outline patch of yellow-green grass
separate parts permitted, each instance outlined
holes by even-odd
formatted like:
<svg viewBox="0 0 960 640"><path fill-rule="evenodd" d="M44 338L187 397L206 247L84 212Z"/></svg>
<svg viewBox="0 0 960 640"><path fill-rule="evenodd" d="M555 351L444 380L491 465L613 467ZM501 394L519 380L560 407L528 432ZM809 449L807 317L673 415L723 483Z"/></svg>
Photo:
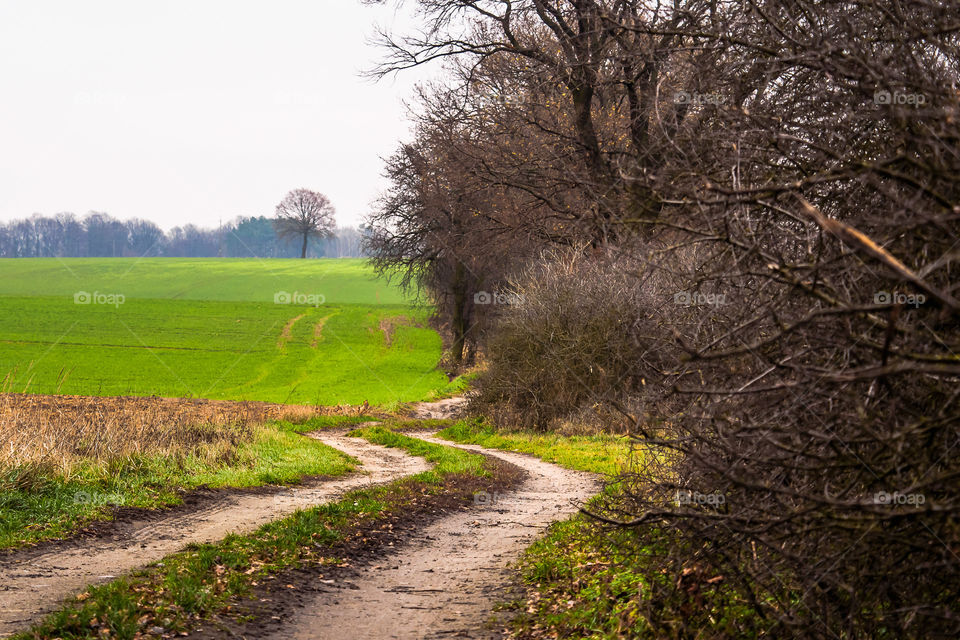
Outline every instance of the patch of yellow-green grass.
<svg viewBox="0 0 960 640"><path fill-rule="evenodd" d="M444 388L437 390L431 394L428 400L439 400L461 395L467 391L479 374L477 371L471 371L454 377Z"/></svg>
<svg viewBox="0 0 960 640"><path fill-rule="evenodd" d="M513 631L520 636L598 638L645 637L649 629L639 607L645 588L642 566L635 557L629 557L604 537L604 532L582 516L553 525L547 535L528 548L518 564L523 583L527 586L527 599L518 605L519 615L513 619Z"/></svg>
<svg viewBox="0 0 960 640"><path fill-rule="evenodd" d="M629 451L629 441L625 437L602 434L583 436L566 436L557 434L528 431L497 431L493 427L478 420L458 422L439 433L439 437L459 443L474 444L496 449L532 454L544 460L567 468L609 475L616 474L626 462Z"/></svg>
<svg viewBox="0 0 960 640"><path fill-rule="evenodd" d="M545 638L583 638L609 640L628 637L651 640L662 638L757 638L763 636L764 618L719 576L711 580L705 576L684 578L686 572L662 564L668 530L648 529L641 533L631 528L612 528L583 515L552 525L547 534L526 550L517 565L527 597L512 604L518 613L512 621L513 636L527 640ZM685 579L687 588L678 588L678 582Z"/></svg>
<svg viewBox="0 0 960 640"><path fill-rule="evenodd" d="M215 468L200 468L195 470L189 481L212 487L248 487L269 484L287 484L299 481L304 477L322 475L340 475L354 469L353 462L348 456L317 440L303 435L304 427L285 421L279 421L256 427L253 441L238 446L236 461L231 464Z"/></svg>

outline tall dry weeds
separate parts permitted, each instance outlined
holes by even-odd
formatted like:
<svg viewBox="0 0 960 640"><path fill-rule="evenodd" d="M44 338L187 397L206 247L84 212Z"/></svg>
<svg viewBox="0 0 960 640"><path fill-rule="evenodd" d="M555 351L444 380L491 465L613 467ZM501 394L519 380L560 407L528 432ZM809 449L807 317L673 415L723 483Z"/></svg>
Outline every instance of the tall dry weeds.
<svg viewBox="0 0 960 640"><path fill-rule="evenodd" d="M108 397L60 396L2 393L0 397L0 486L27 488L52 475L70 477L84 464L108 465L146 455L178 458L190 455L199 455L212 461L230 460L240 444L253 438L253 427L273 419L302 419L343 409L248 402L234 402L147 397Z"/></svg>

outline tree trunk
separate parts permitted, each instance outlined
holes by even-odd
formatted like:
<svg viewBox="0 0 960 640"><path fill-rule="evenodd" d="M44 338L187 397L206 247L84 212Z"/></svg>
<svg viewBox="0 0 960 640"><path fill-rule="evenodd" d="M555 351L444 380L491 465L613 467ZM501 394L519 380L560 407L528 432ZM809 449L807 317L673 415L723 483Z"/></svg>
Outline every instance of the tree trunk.
<svg viewBox="0 0 960 640"><path fill-rule="evenodd" d="M459 367L462 363L465 343L465 336L467 328L467 320L465 311L466 301L466 292L464 266L458 261L456 265L453 287L454 300L452 322L453 343L451 347L451 354L455 365Z"/></svg>
<svg viewBox="0 0 960 640"><path fill-rule="evenodd" d="M301 256L301 259L305 259L306 255L308 240L308 234L304 232L303 237Z"/></svg>

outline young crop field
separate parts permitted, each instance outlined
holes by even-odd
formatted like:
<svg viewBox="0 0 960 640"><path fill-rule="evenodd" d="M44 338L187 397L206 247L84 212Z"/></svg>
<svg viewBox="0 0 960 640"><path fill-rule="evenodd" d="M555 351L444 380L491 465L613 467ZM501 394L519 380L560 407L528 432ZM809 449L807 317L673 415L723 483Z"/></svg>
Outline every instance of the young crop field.
<svg viewBox="0 0 960 640"><path fill-rule="evenodd" d="M361 404L384 405L423 399L444 388L448 379L435 367L441 355L441 339L426 326L427 310L410 306L398 289L376 278L362 260L130 259L49 259L0 261L0 377L6 378L3 391L113 396L125 395L187 397L306 404Z"/></svg>

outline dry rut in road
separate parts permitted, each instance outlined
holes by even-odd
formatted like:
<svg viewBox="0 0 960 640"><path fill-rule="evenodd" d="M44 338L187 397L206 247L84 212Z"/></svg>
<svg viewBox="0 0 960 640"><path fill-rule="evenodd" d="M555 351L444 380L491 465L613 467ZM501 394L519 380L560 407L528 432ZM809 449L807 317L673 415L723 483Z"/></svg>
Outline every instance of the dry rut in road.
<svg viewBox="0 0 960 640"><path fill-rule="evenodd" d="M162 558L189 543L211 542L222 539L227 533L248 531L300 508L329 501L352 489L385 482L429 469L430 465L421 458L408 455L399 450L377 446L360 439L347 437L344 430L315 432L309 435L358 459L362 465L362 473L290 487L273 495L232 493L210 505L187 514L172 513L169 518L152 519L126 528L114 539L95 539L84 544L33 555L28 551L0 560L0 637L22 629L57 607L62 600L92 583L101 582Z"/></svg>
<svg viewBox="0 0 960 640"><path fill-rule="evenodd" d="M464 410L468 402L467 398L462 396L456 396L435 401L418 403L414 404L411 410L410 417L416 419L448 419L458 417Z"/></svg>
<svg viewBox="0 0 960 640"><path fill-rule="evenodd" d="M602 490L600 479L595 475L567 470L525 455L498 451L470 445L455 445L505 460L526 470L530 476L516 491L497 496L482 496L476 508L445 518L415 534L401 550L381 558L377 565L361 569L358 575L347 582L324 586L315 599L295 614L273 639L354 638L470 638L497 637L496 633L485 626L504 586L511 580L508 565L551 523L577 511L577 505ZM414 433L414 437L449 445L447 441Z"/></svg>

